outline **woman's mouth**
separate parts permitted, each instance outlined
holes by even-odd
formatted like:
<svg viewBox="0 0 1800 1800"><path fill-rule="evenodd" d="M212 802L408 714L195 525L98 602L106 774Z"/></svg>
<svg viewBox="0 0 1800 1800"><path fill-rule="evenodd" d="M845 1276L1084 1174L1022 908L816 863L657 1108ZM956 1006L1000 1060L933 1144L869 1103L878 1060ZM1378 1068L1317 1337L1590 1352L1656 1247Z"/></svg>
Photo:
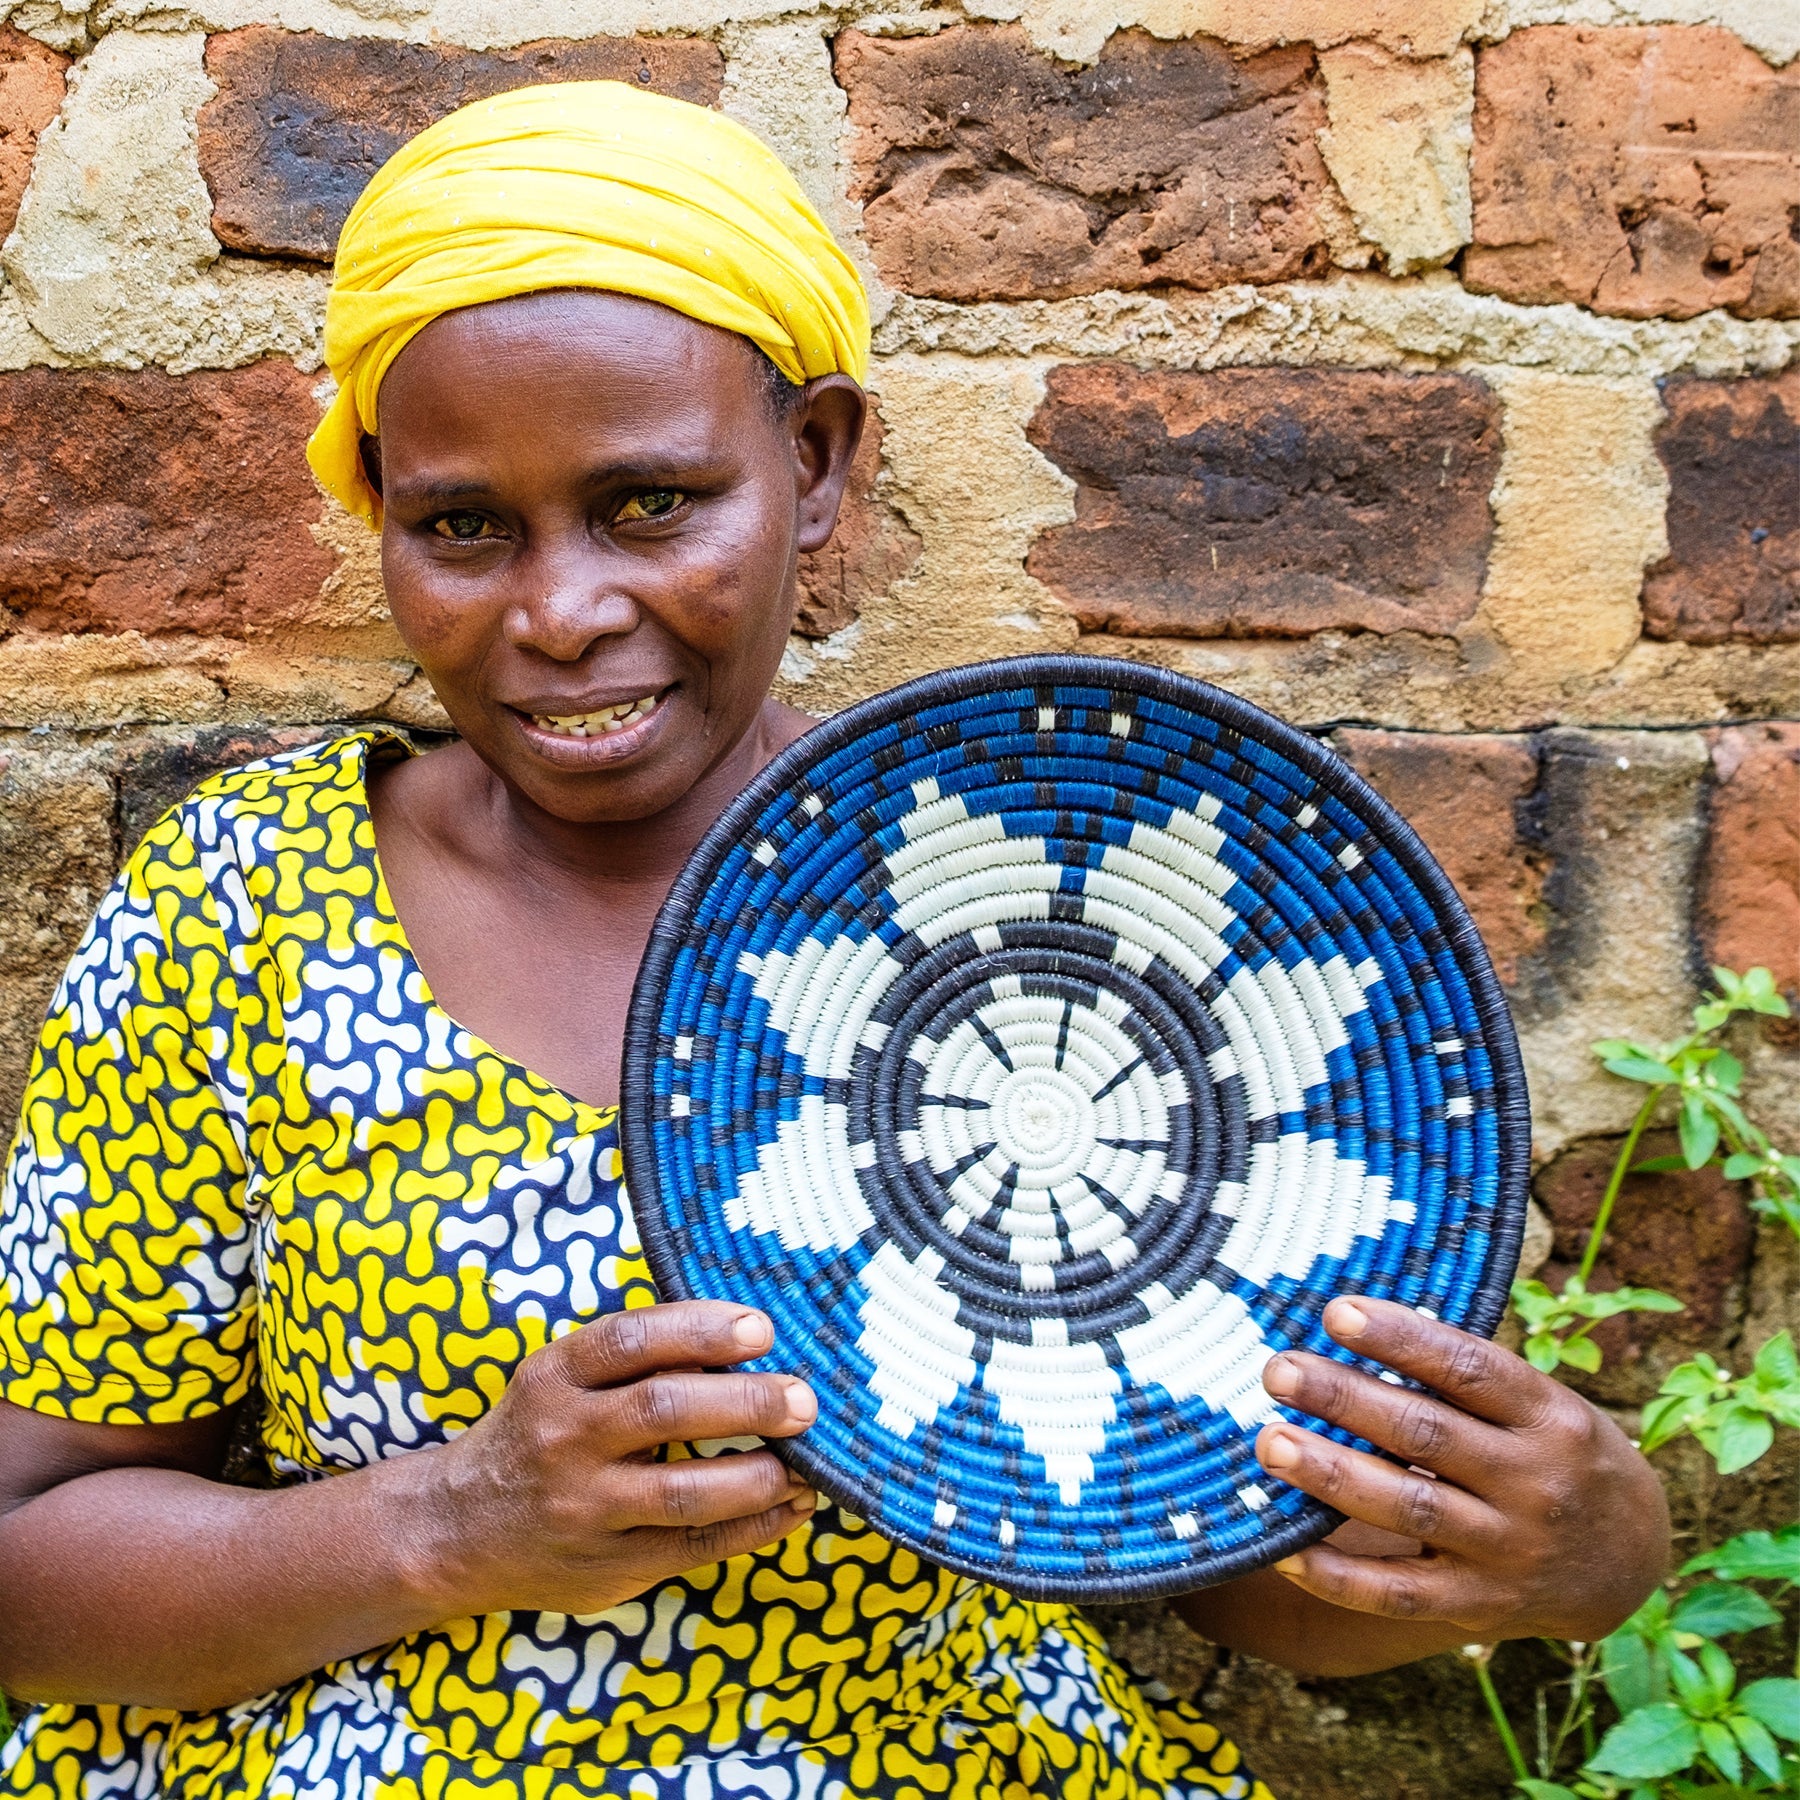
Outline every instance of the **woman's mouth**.
<svg viewBox="0 0 1800 1800"><path fill-rule="evenodd" d="M559 715L530 714L533 723L541 730L558 736L584 738L615 734L628 729L653 712L661 698L661 694L652 694L583 713Z"/></svg>

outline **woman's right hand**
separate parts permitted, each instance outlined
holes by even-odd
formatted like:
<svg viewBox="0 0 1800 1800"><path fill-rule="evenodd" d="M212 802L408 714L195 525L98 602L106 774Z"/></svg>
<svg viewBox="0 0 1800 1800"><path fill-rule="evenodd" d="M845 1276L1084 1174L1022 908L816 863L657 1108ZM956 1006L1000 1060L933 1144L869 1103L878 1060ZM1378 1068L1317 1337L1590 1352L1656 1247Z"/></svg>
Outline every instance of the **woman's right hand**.
<svg viewBox="0 0 1800 1800"><path fill-rule="evenodd" d="M813 1390L793 1376L736 1372L728 1366L769 1350L773 1329L764 1314L730 1303L693 1300L608 1314L526 1357L494 1410L440 1449L406 1460L424 1483L420 1580L455 1616L513 1609L588 1614L604 1611L677 1574L776 1542L810 1517L816 1496L767 1449L672 1461L654 1460L659 1446L697 1440L797 1436L817 1417Z"/></svg>

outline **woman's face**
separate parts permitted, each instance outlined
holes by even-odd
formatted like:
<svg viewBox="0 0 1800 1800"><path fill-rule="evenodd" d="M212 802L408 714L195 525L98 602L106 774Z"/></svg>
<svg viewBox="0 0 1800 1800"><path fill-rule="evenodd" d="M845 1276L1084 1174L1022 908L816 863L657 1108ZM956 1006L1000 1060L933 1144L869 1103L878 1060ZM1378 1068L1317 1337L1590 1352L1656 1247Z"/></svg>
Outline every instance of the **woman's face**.
<svg viewBox="0 0 1800 1800"><path fill-rule="evenodd" d="M772 395L766 368L746 340L635 297L561 290L449 313L420 332L395 360L379 391L379 442L364 451L385 503L381 559L394 620L463 737L514 789L557 818L588 823L645 818L678 802L744 739L765 700L790 629L797 555L828 540L862 423L862 392L843 375L815 381L785 411Z"/></svg>

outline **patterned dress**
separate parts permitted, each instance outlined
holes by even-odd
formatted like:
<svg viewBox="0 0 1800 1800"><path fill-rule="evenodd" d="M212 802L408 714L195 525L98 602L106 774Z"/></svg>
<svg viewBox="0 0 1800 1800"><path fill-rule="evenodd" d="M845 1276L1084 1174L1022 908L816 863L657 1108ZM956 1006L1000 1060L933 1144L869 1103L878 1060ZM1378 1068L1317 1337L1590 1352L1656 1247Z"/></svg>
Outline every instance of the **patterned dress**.
<svg viewBox="0 0 1800 1800"><path fill-rule="evenodd" d="M529 1351L605 1312L654 1302L621 1182L615 1114L577 1101L470 1035L435 1005L394 913L377 861L365 782L370 757L405 753L391 738L364 733L215 776L151 830L102 905L55 998L35 1059L0 1213L0 1396L77 1421L183 1421L260 1394L261 1447L276 1481L313 1481L444 1440L483 1416ZM828 1504L778 1546L684 1574L596 1617L506 1612L454 1621L339 1663L242 1705L204 1714L62 1704L32 1711L0 1756L0 1794L56 1800L149 1795L504 1800L900 1797L1270 1800L1227 1741L1187 1706L1126 1676L1079 1614L941 1572Z"/></svg>

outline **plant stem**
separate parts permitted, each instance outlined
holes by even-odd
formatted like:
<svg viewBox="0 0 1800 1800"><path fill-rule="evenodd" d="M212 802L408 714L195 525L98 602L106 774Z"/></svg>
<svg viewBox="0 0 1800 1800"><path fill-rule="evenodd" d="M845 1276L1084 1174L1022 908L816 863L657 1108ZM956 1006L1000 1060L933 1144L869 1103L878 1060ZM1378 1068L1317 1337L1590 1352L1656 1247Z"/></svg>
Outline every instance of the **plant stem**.
<svg viewBox="0 0 1800 1800"><path fill-rule="evenodd" d="M1481 1692L1516 1777L1521 1780L1530 1779L1530 1770L1494 1685L1488 1666L1492 1653L1491 1646L1481 1655L1471 1658Z"/></svg>
<svg viewBox="0 0 1800 1800"><path fill-rule="evenodd" d="M1578 1273L1584 1286L1590 1278L1604 1240L1612 1212L1624 1179L1628 1172L1638 1143L1664 1090L1662 1085L1651 1088L1631 1125L1611 1174L1585 1248Z"/></svg>

